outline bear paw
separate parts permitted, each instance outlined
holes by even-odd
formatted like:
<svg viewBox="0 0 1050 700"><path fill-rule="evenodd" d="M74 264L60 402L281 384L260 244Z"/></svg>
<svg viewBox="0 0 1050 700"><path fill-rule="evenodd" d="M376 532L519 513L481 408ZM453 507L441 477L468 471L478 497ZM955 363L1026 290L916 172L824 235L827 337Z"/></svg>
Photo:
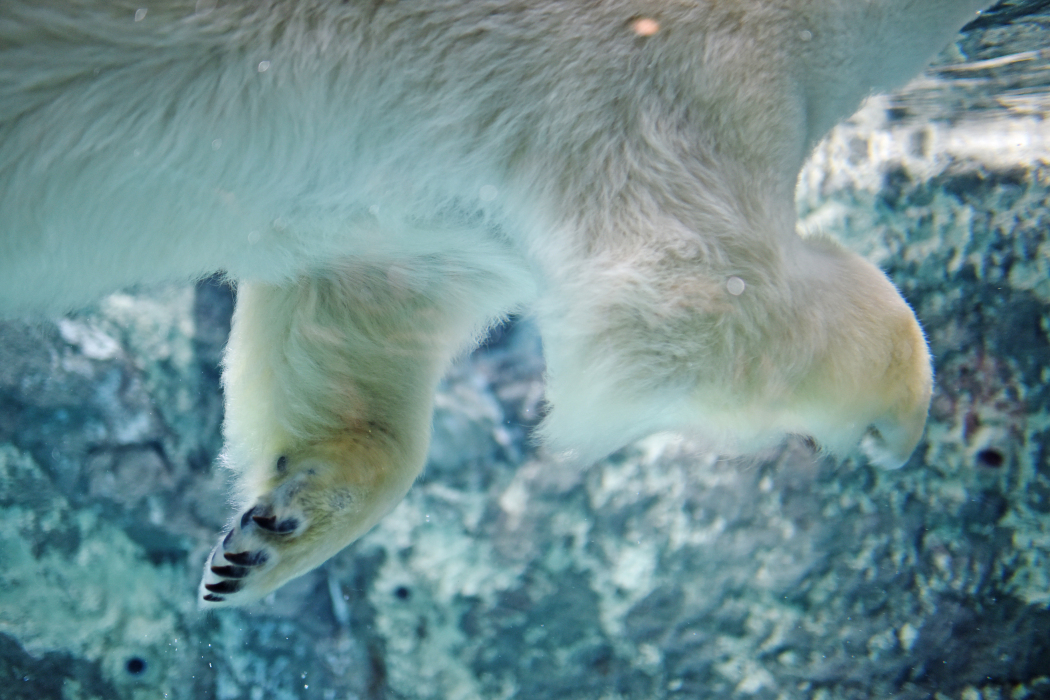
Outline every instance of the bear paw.
<svg viewBox="0 0 1050 700"><path fill-rule="evenodd" d="M271 574L280 569L282 561L290 558L288 550L296 548L298 537L308 528L309 520L296 498L308 487L309 474L304 474L290 480L262 498L254 505L245 511L210 554L201 585L201 600L210 603L220 603L239 593L252 593ZM261 591L256 591L249 598L257 597Z"/></svg>
<svg viewBox="0 0 1050 700"><path fill-rule="evenodd" d="M403 452L367 434L341 435L277 459L264 490L236 520L208 557L199 591L201 606L241 605L261 597L323 563L364 534L402 499L422 467L422 450L410 460L403 460Z"/></svg>

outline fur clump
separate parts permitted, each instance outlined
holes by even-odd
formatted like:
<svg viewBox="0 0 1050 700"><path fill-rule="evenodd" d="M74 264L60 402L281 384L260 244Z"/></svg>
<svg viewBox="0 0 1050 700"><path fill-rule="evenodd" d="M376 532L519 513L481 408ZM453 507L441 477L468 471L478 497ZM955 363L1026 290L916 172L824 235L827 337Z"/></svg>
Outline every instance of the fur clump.
<svg viewBox="0 0 1050 700"><path fill-rule="evenodd" d="M798 236L793 199L796 177L809 148L874 89L896 86L914 74L986 0L687 0L642 7L631 0L508 2L461 0L371 3L322 0L202 3L178 0L147 9L123 0L14 0L0 4L0 301L5 311L59 311L123 286L223 272L238 283L238 302L223 371L227 400L225 464L236 473L239 513L207 562L200 598L209 605L245 603L316 565L365 532L403 496L425 463L434 387L453 356L471 347L487 326L509 313L531 309L544 336L550 410L539 432L550 445L589 461L652 431L677 430L700 436L718 449L747 452L797 432L840 454L861 440L873 459L889 466L903 464L921 436L932 385L929 355L917 320L887 278L873 266L825 238Z"/></svg>

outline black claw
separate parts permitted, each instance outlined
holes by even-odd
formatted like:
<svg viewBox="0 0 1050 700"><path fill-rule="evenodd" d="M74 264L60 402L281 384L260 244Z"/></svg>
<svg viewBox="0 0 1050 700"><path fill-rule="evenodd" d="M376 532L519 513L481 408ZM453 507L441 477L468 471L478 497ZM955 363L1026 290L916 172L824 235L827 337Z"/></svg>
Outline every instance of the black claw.
<svg viewBox="0 0 1050 700"><path fill-rule="evenodd" d="M233 579L238 579L246 577L250 572L249 568L237 566L212 566L211 571L216 574L223 577Z"/></svg>
<svg viewBox="0 0 1050 700"><path fill-rule="evenodd" d="M215 593L223 593L221 594L233 593L237 591L242 587L243 583L242 581L234 580L226 580L203 585L206 589Z"/></svg>
<svg viewBox="0 0 1050 700"><path fill-rule="evenodd" d="M251 517L258 526L266 530L279 534L287 534L292 532L298 527L298 523L297 519L291 518L278 522L276 516L257 516Z"/></svg>
<svg viewBox="0 0 1050 700"><path fill-rule="evenodd" d="M249 521L258 508L258 506L254 506L243 514L241 518L240 523L241 528L246 527Z"/></svg>
<svg viewBox="0 0 1050 700"><path fill-rule="evenodd" d="M276 525L276 516L253 516L253 520L261 527L268 530L273 531Z"/></svg>
<svg viewBox="0 0 1050 700"><path fill-rule="evenodd" d="M225 553L224 556L226 560L233 564L247 567L260 565L264 563L269 559L264 550L258 550L253 552Z"/></svg>
<svg viewBox="0 0 1050 700"><path fill-rule="evenodd" d="M221 602L225 601L225 597L208 593L203 596L203 600L211 602Z"/></svg>

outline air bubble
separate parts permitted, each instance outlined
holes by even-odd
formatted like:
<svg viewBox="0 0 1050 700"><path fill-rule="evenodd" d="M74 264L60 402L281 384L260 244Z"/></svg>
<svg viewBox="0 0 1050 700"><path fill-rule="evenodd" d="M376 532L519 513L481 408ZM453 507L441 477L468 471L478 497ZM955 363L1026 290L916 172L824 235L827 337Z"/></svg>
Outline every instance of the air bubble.
<svg viewBox="0 0 1050 700"><path fill-rule="evenodd" d="M727 291L734 296L738 296L742 294L746 287L744 280L736 276L732 276L727 279L726 285Z"/></svg>
<svg viewBox="0 0 1050 700"><path fill-rule="evenodd" d="M263 60L258 63L257 70L260 73L266 72L270 67L271 64L269 60Z"/></svg>
<svg viewBox="0 0 1050 700"><path fill-rule="evenodd" d="M136 22L140 22L146 18L147 12L147 8L140 8L135 11L134 20Z"/></svg>

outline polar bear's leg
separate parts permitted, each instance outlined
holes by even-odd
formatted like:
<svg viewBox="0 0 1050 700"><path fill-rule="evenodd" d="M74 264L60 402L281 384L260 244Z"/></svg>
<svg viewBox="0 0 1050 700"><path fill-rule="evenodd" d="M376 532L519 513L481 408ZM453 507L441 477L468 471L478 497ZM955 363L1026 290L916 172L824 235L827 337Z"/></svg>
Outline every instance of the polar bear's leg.
<svg viewBox="0 0 1050 700"><path fill-rule="evenodd" d="M428 276L399 267L348 270L302 279L286 286L241 284L224 370L227 406L225 460L237 474L239 514L208 559L199 593L204 604L239 604L257 598L323 562L366 532L401 500L423 467L428 443L433 391L449 359L484 319L467 303L458 303L437 275Z"/></svg>
<svg viewBox="0 0 1050 700"><path fill-rule="evenodd" d="M832 453L845 454L859 441L869 460L886 468L898 468L907 461L922 437L933 389L932 361L923 332L914 313L887 276L865 259L826 239L812 238L802 242L806 252L798 254L797 264L806 270L799 281L806 289L795 294L804 307L793 312L809 319L802 325L813 340L801 340L809 356L808 366L796 390L790 394L789 426L802 426Z"/></svg>
<svg viewBox="0 0 1050 700"><path fill-rule="evenodd" d="M881 466L898 467L906 461L921 438L932 390L932 367L924 336L913 312L887 277L871 263L825 238L795 238L775 251L754 260L727 250L727 267L716 269L705 254L692 258L660 251L619 251L619 260L632 260L629 268L613 259L578 264L583 282L558 289L542 302L540 319L547 362L547 397L551 408L540 430L551 447L572 451L585 460L595 459L634 439L663 429L696 435L717 451L752 452L792 434L809 436L830 453L845 455L861 440L869 457Z"/></svg>

